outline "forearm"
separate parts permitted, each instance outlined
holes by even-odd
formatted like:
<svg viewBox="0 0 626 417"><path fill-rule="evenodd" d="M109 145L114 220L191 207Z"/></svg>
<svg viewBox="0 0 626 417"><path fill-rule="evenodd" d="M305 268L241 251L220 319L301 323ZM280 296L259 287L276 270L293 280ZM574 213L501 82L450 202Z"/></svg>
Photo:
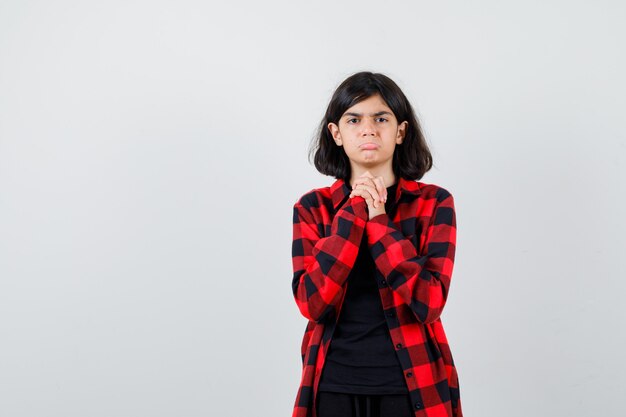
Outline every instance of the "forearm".
<svg viewBox="0 0 626 417"><path fill-rule="evenodd" d="M366 228L369 248L376 265L389 287L400 296L413 312L420 322L427 323L434 321L441 315L446 301L452 274L456 245L456 226L452 196L448 194L436 207L430 224L425 232L424 254L419 254L418 249L410 239L406 238L402 232L386 214L377 215L368 221Z"/></svg>
<svg viewBox="0 0 626 417"><path fill-rule="evenodd" d="M303 315L310 320L321 321L336 310L345 290L345 283L355 263L365 228L367 215L365 202L361 197L349 200L338 210L333 219L329 235L321 238L316 222L307 208L300 204L294 205L294 236L292 250L293 271L292 290L299 309Z"/></svg>

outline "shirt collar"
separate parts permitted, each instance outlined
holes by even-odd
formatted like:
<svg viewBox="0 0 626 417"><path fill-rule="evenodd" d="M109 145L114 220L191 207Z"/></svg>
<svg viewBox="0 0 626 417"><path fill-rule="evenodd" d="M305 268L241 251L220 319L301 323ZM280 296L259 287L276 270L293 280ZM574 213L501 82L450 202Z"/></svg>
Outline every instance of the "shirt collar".
<svg viewBox="0 0 626 417"><path fill-rule="evenodd" d="M330 190L334 209L337 210L337 208L351 192L352 190L349 184L342 179L338 179L330 186ZM398 188L399 192L396 192L394 204L397 204L401 194L419 195L421 192L418 182L412 180L408 180L402 177L396 177L398 182Z"/></svg>

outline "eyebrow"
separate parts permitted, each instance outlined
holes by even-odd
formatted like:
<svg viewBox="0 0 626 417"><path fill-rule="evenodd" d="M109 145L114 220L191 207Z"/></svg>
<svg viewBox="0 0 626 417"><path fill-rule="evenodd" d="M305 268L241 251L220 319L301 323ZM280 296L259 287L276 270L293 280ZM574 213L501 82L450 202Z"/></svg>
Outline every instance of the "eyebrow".
<svg viewBox="0 0 626 417"><path fill-rule="evenodd" d="M380 111L369 115L371 116L390 115L392 115L392 113L388 111ZM347 112L342 116L347 116L362 117L364 113Z"/></svg>

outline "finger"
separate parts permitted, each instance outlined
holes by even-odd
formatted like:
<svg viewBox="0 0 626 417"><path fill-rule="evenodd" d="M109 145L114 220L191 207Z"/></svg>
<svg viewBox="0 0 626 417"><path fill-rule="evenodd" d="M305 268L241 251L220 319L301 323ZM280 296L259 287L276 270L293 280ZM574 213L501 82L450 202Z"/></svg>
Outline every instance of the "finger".
<svg viewBox="0 0 626 417"><path fill-rule="evenodd" d="M358 184L363 184L368 183L370 182L370 178L362 175L355 179L355 185Z"/></svg>
<svg viewBox="0 0 626 417"><path fill-rule="evenodd" d="M364 174L355 179L355 187L360 184L367 186L376 191L377 194L372 193L373 197L376 201L385 201L381 200L386 192L384 185L384 180L380 177L374 177L369 174L371 176L367 176Z"/></svg>
<svg viewBox="0 0 626 417"><path fill-rule="evenodd" d="M373 204L373 198L372 200L370 193L363 189L356 189L352 191L351 196L352 197L360 196L364 198L365 201L368 206L372 206Z"/></svg>
<svg viewBox="0 0 626 417"><path fill-rule="evenodd" d="M355 186L362 190L369 195L367 198L365 196L363 197L372 201L368 201L370 205L371 205L375 208L377 208L379 204L379 195L375 185L370 179L366 182L361 182Z"/></svg>
<svg viewBox="0 0 626 417"><path fill-rule="evenodd" d="M383 202L386 202L388 197L388 194L386 186L385 188L384 179L381 177L380 176L381 185L383 192Z"/></svg>
<svg viewBox="0 0 626 417"><path fill-rule="evenodd" d="M361 176L363 177L358 177L355 181L355 185L360 184L368 185L373 187L376 188L376 186L374 182L374 178L372 177L365 177Z"/></svg>
<svg viewBox="0 0 626 417"><path fill-rule="evenodd" d="M373 181L375 188L376 186L376 191L378 194L378 201L382 203L383 201L384 203L385 195L385 183L382 179L382 177L377 177L372 179L372 183Z"/></svg>
<svg viewBox="0 0 626 417"><path fill-rule="evenodd" d="M382 177L378 178L371 178L370 186L372 191L375 191L371 194L375 200L377 205L379 205L384 202L383 197L384 199L384 191L385 193L384 182L382 181ZM381 184L382 182L382 186L381 188Z"/></svg>

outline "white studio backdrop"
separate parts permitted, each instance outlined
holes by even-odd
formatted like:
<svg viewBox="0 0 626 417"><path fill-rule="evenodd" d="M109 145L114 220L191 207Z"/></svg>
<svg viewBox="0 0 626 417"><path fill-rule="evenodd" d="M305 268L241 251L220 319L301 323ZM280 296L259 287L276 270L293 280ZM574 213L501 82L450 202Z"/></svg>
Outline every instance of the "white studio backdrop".
<svg viewBox="0 0 626 417"><path fill-rule="evenodd" d="M350 2L56 1L0 1L0 415L4 417L290 416L300 377L300 344L306 324L291 295L292 204L310 189L330 185L334 179L318 174L307 159L308 146L334 88L348 75L361 70L384 72L398 83L417 109L435 159L435 167L421 180L446 187L455 197L458 230L457 253L450 295L442 317L459 374L461 396L465 417L624 415L625 380L624 285L626 142L623 115L626 106L625 3L617 1L444 1Z"/></svg>

